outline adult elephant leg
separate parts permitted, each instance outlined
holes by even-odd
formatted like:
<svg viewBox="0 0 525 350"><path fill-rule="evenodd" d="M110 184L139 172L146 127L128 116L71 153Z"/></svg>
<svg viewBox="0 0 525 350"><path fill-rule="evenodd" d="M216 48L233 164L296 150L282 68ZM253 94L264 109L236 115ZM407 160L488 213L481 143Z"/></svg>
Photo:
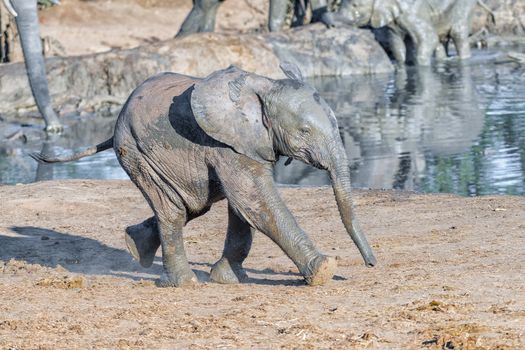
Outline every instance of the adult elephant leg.
<svg viewBox="0 0 525 350"><path fill-rule="evenodd" d="M467 59L471 57L470 42L468 36L469 32L468 25L460 23L452 28L450 34L451 37L454 42L456 49L458 55L460 59Z"/></svg>
<svg viewBox="0 0 525 350"><path fill-rule="evenodd" d="M245 221L237 215L232 207L228 205L228 211L229 219L226 239L222 256L220 260L214 265L211 271L210 277L213 281L221 283L237 283L247 279L247 274L241 265L248 255L251 247L253 236L253 228Z"/></svg>
<svg viewBox="0 0 525 350"><path fill-rule="evenodd" d="M262 169L260 163L245 158L236 162L229 162L226 169L221 167L216 169L229 203L236 214L253 227L262 232L275 242L296 265L308 284L313 285L320 285L329 281L332 277L336 267L336 262L334 258L321 254L298 224L293 216L280 197L273 181L272 172L270 167ZM236 172L232 177L232 168L244 170Z"/></svg>
<svg viewBox="0 0 525 350"><path fill-rule="evenodd" d="M444 43L440 43L436 48L435 53L436 60L441 62L446 60L448 57L448 43L442 44Z"/></svg>
<svg viewBox="0 0 525 350"><path fill-rule="evenodd" d="M416 50L416 64L424 66L430 66L431 64L432 57L439 42L438 36L434 29L430 25L426 29L423 25L419 32L412 36Z"/></svg>
<svg viewBox="0 0 525 350"><path fill-rule="evenodd" d="M290 4L290 0L270 0L269 13L268 27L270 32L276 32L281 31L284 27Z"/></svg>
<svg viewBox="0 0 525 350"><path fill-rule="evenodd" d="M405 64L406 60L406 53L407 49L402 36L394 32L390 31L389 30L388 37L391 51L394 58L399 65Z"/></svg>
<svg viewBox="0 0 525 350"><path fill-rule="evenodd" d="M176 37L180 37L194 33L203 32L213 32L215 28L216 15L219 5L225 0L193 0L193 5L192 9L184 21Z"/></svg>
<svg viewBox="0 0 525 350"><path fill-rule="evenodd" d="M17 13L16 21L24 57L30 85L35 101L39 111L45 120L47 131L54 132L62 130L62 127L55 112L52 108L48 85L40 35L37 11L37 2L34 0L12 0L12 4L13 8Z"/></svg>

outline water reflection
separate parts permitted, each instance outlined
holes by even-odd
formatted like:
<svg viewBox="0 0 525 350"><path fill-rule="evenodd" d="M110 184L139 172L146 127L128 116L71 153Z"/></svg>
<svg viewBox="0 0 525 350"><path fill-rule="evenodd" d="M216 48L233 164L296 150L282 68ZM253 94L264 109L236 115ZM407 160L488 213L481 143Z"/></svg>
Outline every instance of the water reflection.
<svg viewBox="0 0 525 350"><path fill-rule="evenodd" d="M353 160L352 177L355 187L376 188L389 188L419 190L419 186L427 168L428 157L452 157L469 151L478 138L483 128L484 114L480 107L479 96L475 88L471 72L474 67L449 64L438 68L427 68L400 70L392 76L374 77L365 77L341 80L314 80L313 82L336 112L339 120L340 132L349 156ZM303 174L299 180L304 184L319 185L328 183L328 178L321 172L308 171L305 165L297 164L291 170L279 165L276 174L276 180L286 183L297 183L297 174Z"/></svg>
<svg viewBox="0 0 525 350"><path fill-rule="evenodd" d="M492 52L477 52L476 57L467 65L451 62L435 68L411 68L384 76L317 79L311 80L335 111L338 118L341 136L352 164L352 177L355 188L393 188L429 192L450 192L466 195L498 193L525 194L524 174L525 156L525 70L513 63L497 64ZM114 119L108 118L72 120L65 136L42 143L35 130L26 145L0 145L0 183L30 182L36 180L66 178L127 178L111 151L73 163L60 165L39 166L23 154L30 151L59 152L65 150L76 149L102 141L110 135L113 129ZM296 161L285 167L283 158L276 167L275 178L278 183L301 185L325 185L330 183L327 174Z"/></svg>
<svg viewBox="0 0 525 350"><path fill-rule="evenodd" d="M22 129L26 138L25 143L23 139L0 143L0 183L12 184L17 183L28 183L36 181L59 179L90 178L97 179L120 179L127 178L112 152L106 152L75 162L63 164L39 164L29 157L27 153L36 152L42 152L46 154L52 154L69 151L75 151L106 139L112 135L115 122L115 118L105 118L92 116L87 118L67 118L64 135L53 135L48 137L37 127L26 127ZM21 127L12 124L4 125L0 124L0 139Z"/></svg>
<svg viewBox="0 0 525 350"><path fill-rule="evenodd" d="M500 193L525 194L524 177L525 153L525 70L518 65L484 61L482 57L467 65L450 63L436 68L420 69L414 68L398 72L392 76L313 81L336 111L347 151L353 162L352 177L355 187L368 188L392 188L412 190L423 192L449 192L464 195L474 195ZM295 164L295 168L289 170L280 164L276 172L276 179L284 183L298 183L297 174L304 174L299 180L302 185L322 185L330 182L323 172L309 171L302 164Z"/></svg>

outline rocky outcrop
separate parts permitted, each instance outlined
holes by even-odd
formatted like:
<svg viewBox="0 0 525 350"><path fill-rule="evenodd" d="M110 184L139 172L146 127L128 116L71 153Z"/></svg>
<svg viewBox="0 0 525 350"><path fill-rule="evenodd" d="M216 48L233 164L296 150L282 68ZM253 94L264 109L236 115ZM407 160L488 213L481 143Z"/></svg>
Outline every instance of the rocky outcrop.
<svg viewBox="0 0 525 350"><path fill-rule="evenodd" d="M296 63L306 76L364 74L389 72L394 69L387 56L367 30L344 28L326 30L324 26L318 24L281 33L235 35L212 33L204 33L144 46L133 49L76 57L48 59L47 64L50 87L55 106L67 109L71 106L76 109L97 108L102 104L120 105L135 87L149 76L162 71L172 71L194 76L203 77L216 70L235 64L246 70L270 77L282 77L278 67L280 61L288 61ZM0 65L0 113L5 116L16 115L34 107L34 103L29 89L23 63Z"/></svg>

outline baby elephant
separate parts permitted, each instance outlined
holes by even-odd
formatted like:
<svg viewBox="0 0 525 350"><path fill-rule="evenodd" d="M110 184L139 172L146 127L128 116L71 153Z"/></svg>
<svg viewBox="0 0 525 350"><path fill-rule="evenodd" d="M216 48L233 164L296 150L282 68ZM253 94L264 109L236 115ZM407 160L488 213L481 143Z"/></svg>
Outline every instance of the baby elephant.
<svg viewBox="0 0 525 350"><path fill-rule="evenodd" d="M73 155L55 158L33 155L38 161L59 162L75 160L113 147L121 165L146 198L155 215L141 224L128 228L126 240L131 253L144 266L151 266L157 249L161 245L164 272L157 285L164 286L179 286L198 281L190 268L184 249L182 231L187 222L206 213L214 203L224 198L228 200L229 221L223 255L211 270L211 279L221 283L236 283L247 277L242 265L250 250L254 231L259 230L272 239L291 258L309 285L324 284L332 278L336 265L335 259L322 254L300 227L280 197L273 180L272 168L279 156L286 156L329 171L336 199L344 225L360 251L367 266L375 266L376 260L356 220L351 197L349 166L334 113L314 89L304 82L298 67L285 63L281 67L289 79L275 80L244 71L234 66L218 71L203 79L172 73L163 73L149 78L132 93L120 113L112 139Z"/></svg>

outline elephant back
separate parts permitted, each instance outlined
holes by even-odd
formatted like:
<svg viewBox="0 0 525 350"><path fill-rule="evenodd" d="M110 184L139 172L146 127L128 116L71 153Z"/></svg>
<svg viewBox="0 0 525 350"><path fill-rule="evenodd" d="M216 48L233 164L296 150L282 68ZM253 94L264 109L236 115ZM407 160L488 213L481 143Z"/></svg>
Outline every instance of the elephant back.
<svg viewBox="0 0 525 350"><path fill-rule="evenodd" d="M190 91L198 78L168 72L155 75L149 78L136 88L125 104L119 116L119 120L117 124L125 124L134 131L139 138L147 130L153 128L158 124L160 119L167 118L178 109L174 104L181 104L185 97Z"/></svg>

